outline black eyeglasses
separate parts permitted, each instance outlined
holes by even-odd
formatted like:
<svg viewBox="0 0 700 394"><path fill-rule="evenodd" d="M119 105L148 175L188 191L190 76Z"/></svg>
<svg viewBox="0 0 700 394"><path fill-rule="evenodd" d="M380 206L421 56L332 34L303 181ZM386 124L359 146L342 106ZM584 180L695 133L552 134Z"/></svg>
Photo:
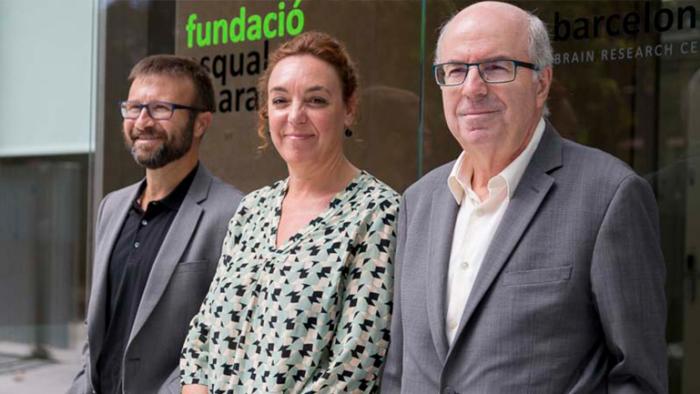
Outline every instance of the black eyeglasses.
<svg viewBox="0 0 700 394"><path fill-rule="evenodd" d="M153 101L145 104L135 101L124 101L120 103L121 114L124 119L137 119L140 115L144 107L150 117L155 120L169 120L173 115L175 110L180 109L184 109L199 112L206 111L205 109L161 101Z"/></svg>
<svg viewBox="0 0 700 394"><path fill-rule="evenodd" d="M434 74L437 84L441 86L454 86L461 85L466 79L470 66L476 66L482 80L487 83L505 83L513 81L516 77L516 73L517 67L523 67L538 71L539 67L534 64L515 60L493 60L477 63L468 63L450 62L433 65Z"/></svg>

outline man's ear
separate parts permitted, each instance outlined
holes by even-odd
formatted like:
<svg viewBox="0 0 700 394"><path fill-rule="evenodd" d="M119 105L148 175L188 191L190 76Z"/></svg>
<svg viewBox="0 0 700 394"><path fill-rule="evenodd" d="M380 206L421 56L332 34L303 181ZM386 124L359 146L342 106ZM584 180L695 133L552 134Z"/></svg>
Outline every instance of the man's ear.
<svg viewBox="0 0 700 394"><path fill-rule="evenodd" d="M199 112L196 116L194 124L194 128L193 133L196 138L201 139L211 124L214 115L210 112Z"/></svg>
<svg viewBox="0 0 700 394"><path fill-rule="evenodd" d="M551 66L545 68L538 73L537 79L537 85L538 83L536 98L538 107L543 108L545 104L548 97L552 81L553 75L553 70Z"/></svg>

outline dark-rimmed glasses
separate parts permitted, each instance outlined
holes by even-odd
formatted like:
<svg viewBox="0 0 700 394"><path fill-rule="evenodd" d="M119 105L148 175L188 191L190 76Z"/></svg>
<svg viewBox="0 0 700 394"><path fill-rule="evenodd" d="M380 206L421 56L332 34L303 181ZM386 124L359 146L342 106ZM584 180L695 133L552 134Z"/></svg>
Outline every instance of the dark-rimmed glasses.
<svg viewBox="0 0 700 394"><path fill-rule="evenodd" d="M466 79L470 67L475 65L482 80L487 83L505 83L513 81L516 77L516 72L518 67L523 67L538 71L539 69L535 64L514 60L505 59L501 60L494 60L475 63L470 63L450 62L433 65L435 79L438 85L443 86L457 86L462 84Z"/></svg>
<svg viewBox="0 0 700 394"><path fill-rule="evenodd" d="M137 101L124 101L120 103L121 114L124 119L137 119L140 115L144 107L150 117L155 120L169 120L173 115L175 110L180 109L184 109L198 112L207 111L204 109L162 101L154 101L146 103L145 104Z"/></svg>

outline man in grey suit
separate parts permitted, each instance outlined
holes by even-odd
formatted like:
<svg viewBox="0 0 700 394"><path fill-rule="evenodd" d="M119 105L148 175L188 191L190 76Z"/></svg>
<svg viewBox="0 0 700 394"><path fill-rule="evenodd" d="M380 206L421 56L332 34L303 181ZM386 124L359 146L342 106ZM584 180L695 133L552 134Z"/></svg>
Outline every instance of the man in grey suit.
<svg viewBox="0 0 700 394"><path fill-rule="evenodd" d="M457 160L430 172L405 192L399 218L391 344L383 374L382 393L615 393L666 392L664 264L659 245L657 209L651 187L622 162L605 153L563 139L543 117L552 75L552 52L545 26L538 18L514 6L496 2L480 2L463 9L444 26L437 44L435 78L442 91L444 112L449 129L464 151Z"/></svg>
<svg viewBox="0 0 700 394"><path fill-rule="evenodd" d="M191 319L198 310L215 271L229 219L234 214L242 195L238 190L214 177L198 160L200 143L211 122L214 105L213 86L207 70L191 59L168 55L156 55L144 59L134 66L129 78L131 84L128 100L121 104L125 142L136 162L147 169L145 180L109 194L102 200L97 216L92 286L87 318L88 339L84 354L84 366L75 379L68 393L180 393L179 355Z"/></svg>

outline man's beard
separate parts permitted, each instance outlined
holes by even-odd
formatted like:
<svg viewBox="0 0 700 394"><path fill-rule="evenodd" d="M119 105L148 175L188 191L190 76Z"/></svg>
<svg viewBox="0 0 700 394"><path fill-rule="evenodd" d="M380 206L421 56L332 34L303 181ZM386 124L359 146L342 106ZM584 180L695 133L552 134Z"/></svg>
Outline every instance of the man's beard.
<svg viewBox="0 0 700 394"><path fill-rule="evenodd" d="M170 163L181 158L190 150L193 140L194 116L189 116L188 122L180 132L176 131L170 135L162 131L156 131L155 128L149 128L144 130L139 134L144 135L155 134L164 137L165 141L158 147L150 153L145 153L141 150L141 154L136 150L134 142L136 139L134 135L128 136L125 135L125 142L127 147L137 164L148 169L156 169L161 168Z"/></svg>

